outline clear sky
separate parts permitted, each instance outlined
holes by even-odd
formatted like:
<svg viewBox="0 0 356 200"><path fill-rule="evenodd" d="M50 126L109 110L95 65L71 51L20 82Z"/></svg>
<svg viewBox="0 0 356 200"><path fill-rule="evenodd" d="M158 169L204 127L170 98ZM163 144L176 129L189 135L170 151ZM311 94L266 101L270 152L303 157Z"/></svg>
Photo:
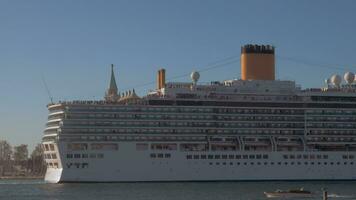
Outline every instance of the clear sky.
<svg viewBox="0 0 356 200"><path fill-rule="evenodd" d="M324 79L335 73L343 74L347 70L356 72L356 1L350 0L259 0L230 0L144 0L140 1L130 0L101 1L83 0L22 0L0 0L0 139L5 139L14 145L25 143L31 147L40 142L47 116L46 104L50 102L41 77L44 77L55 101L61 100L102 98L107 87L111 63L115 64L116 75L119 90L130 88L154 81L157 69L161 67L167 68L167 79L207 67L211 63L233 56L239 56L241 45L249 43L276 45L277 63L277 78L282 79L292 79L304 87L322 87ZM201 81L220 80L240 77L239 61L219 68L201 73ZM135 87L140 95L156 85L148 85L143 87ZM177 81L189 81L189 76L178 79Z"/></svg>

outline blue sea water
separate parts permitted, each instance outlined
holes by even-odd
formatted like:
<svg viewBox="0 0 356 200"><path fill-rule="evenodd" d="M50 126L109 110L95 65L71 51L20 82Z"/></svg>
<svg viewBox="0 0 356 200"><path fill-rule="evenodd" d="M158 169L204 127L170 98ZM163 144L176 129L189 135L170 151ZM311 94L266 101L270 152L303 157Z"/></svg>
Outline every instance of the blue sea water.
<svg viewBox="0 0 356 200"><path fill-rule="evenodd" d="M31 200L80 200L96 200L100 199L109 200L146 200L150 199L155 200L263 200L267 199L262 192L267 191L273 191L277 189L281 189L285 190L303 187L306 190L312 191L315 195L311 200L318 199L322 200L322 194L321 189L326 188L330 196L330 200L334 199L338 200L345 199L356 199L356 182L343 182L339 181L335 182L181 182L147 183L75 183L53 184L48 184L41 180L0 180L0 199Z"/></svg>

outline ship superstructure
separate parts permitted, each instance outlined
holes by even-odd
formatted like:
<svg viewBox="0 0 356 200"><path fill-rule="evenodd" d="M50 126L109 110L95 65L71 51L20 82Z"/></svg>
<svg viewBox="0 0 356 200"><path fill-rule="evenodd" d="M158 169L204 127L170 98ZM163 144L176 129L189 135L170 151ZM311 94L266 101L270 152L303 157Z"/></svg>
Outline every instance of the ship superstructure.
<svg viewBox="0 0 356 200"><path fill-rule="evenodd" d="M302 89L292 81L275 80L274 47L267 45L244 45L241 50L241 79L211 82L210 84L199 84L199 72L191 73L192 83L166 82L164 69L159 69L157 77L157 88L143 97L139 97L134 90L118 93L113 66L109 87L103 101L80 101L60 102L48 105L49 115L43 138L43 146L48 167L45 179L49 182L98 182L143 181L201 181L236 180L356 180L355 156L356 152L356 87L354 83L354 73L345 73L346 84L341 84L341 76L335 75L326 81L326 88Z"/></svg>

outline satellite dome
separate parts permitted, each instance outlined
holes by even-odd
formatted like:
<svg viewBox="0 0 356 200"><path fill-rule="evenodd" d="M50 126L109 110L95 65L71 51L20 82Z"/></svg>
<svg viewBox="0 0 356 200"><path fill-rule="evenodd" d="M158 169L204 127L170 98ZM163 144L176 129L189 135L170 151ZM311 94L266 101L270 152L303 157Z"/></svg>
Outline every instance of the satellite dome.
<svg viewBox="0 0 356 200"><path fill-rule="evenodd" d="M200 76L199 72L193 71L191 74L191 78L194 83L197 83L198 79L199 81Z"/></svg>
<svg viewBox="0 0 356 200"><path fill-rule="evenodd" d="M325 84L329 85L331 82L330 78L326 78L328 79L325 79Z"/></svg>
<svg viewBox="0 0 356 200"><path fill-rule="evenodd" d="M351 72L346 72L344 75L344 79L348 84L352 84L353 83L355 78L355 74Z"/></svg>
<svg viewBox="0 0 356 200"><path fill-rule="evenodd" d="M340 75L336 74L331 77L331 81L333 85L338 86L341 84L342 79Z"/></svg>

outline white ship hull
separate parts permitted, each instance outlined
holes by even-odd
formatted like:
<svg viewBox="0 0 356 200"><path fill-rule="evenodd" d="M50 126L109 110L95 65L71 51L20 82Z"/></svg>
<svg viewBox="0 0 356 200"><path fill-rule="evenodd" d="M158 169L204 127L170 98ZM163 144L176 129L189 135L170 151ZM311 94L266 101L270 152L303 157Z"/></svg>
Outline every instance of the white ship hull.
<svg viewBox="0 0 356 200"><path fill-rule="evenodd" d="M350 152L264 152L257 151L253 152L232 151L190 152L155 150L146 150L142 151L136 150L136 142L123 142L119 144L120 148L116 151L82 151L70 152L65 150L66 144L62 143L59 147L59 158L61 165L57 168L49 168L46 173L45 180L52 183L65 182L128 182L151 181L253 181L276 180L356 180L356 167L352 160L346 160L342 159L343 154L349 155ZM187 159L187 155L228 155L261 154L268 155L268 159ZM282 155L298 155L296 154L309 155L328 155L328 159L285 159ZM81 154L86 153L102 153L104 158L66 158L67 153ZM150 158L151 153L158 154L170 154L170 158ZM81 163L87 163L88 166L82 167Z"/></svg>
<svg viewBox="0 0 356 200"><path fill-rule="evenodd" d="M346 73L344 77L348 84L341 85L341 76L334 75L331 80L327 78L327 88L309 88L303 89L293 81L283 80L275 80L274 47L267 45L249 45L241 46L241 79L214 81L209 84L198 84L199 72L191 73L192 82L165 82L165 69L159 69L157 76L157 88L141 98L132 90L119 94L112 65L109 87L105 94L104 100L85 100L63 101L46 105L49 113L43 138L43 150L48 170L45 179L49 182L108 182L153 181L252 181L279 180L356 180L356 84L351 84L355 76L351 73Z"/></svg>

